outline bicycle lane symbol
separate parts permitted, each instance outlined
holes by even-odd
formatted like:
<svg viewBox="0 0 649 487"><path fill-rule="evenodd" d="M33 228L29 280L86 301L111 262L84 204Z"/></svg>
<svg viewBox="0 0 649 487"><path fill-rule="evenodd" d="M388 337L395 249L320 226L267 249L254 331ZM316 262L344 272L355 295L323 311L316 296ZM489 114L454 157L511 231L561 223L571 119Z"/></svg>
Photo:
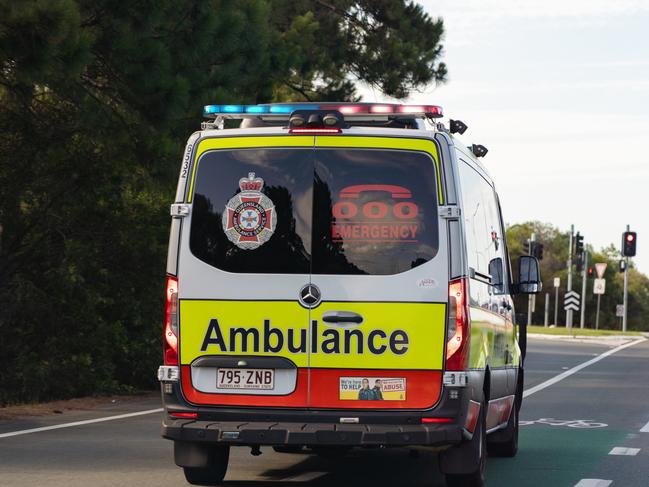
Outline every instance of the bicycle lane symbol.
<svg viewBox="0 0 649 487"><path fill-rule="evenodd" d="M540 419L529 421L519 421L519 426L527 426L535 424L550 425L548 426L566 427L580 429L591 429L604 428L608 426L608 424L587 419L567 420L563 420L551 418L540 418Z"/></svg>

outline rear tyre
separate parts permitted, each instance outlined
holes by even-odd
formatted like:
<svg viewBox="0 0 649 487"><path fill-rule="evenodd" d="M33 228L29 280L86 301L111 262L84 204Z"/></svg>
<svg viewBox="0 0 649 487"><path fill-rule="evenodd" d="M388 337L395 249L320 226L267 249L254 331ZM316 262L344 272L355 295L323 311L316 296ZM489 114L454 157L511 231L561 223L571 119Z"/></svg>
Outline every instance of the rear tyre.
<svg viewBox="0 0 649 487"><path fill-rule="evenodd" d="M210 450L209 455L209 465L206 467L183 467L184 474L187 482L193 485L212 486L216 486L221 485L227 470L229 458L229 447L220 446Z"/></svg>
<svg viewBox="0 0 649 487"><path fill-rule="evenodd" d="M467 464L472 463L475 465L475 470L467 474L446 473L446 482L448 487L481 487L484 482L484 476L486 464L487 451L486 434L486 417L484 404L481 409L477 426L472 438L469 442L456 448L464 449Z"/></svg>
<svg viewBox="0 0 649 487"><path fill-rule="evenodd" d="M510 458L516 456L518 448L519 424L518 409L515 404L514 404L508 423L505 429L492 434L488 440L487 446L488 454L495 457L508 457Z"/></svg>

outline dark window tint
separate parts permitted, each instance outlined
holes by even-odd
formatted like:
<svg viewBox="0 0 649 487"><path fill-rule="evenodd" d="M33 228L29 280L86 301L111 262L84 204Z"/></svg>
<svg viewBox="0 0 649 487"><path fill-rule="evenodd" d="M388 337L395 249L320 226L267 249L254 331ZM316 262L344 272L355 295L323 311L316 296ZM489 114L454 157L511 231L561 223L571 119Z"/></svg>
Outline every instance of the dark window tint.
<svg viewBox="0 0 649 487"><path fill-rule="evenodd" d="M315 150L315 175L314 188L312 273L317 274L371 274L380 275L400 273L427 262L435 256L438 248L438 228L436 178L435 164L432 158L425 153L391 150L331 149Z"/></svg>
<svg viewBox="0 0 649 487"><path fill-rule="evenodd" d="M310 270L313 169L313 149L250 149L210 151L199 159L194 189L190 244L191 251L197 258L220 269L231 272L308 274ZM255 177L263 179L262 194L268 199L253 198L249 211L237 213L237 218L230 217L230 226L238 224L238 234L248 235L249 242L233 243L226 233L229 215L226 207L232 198L241 193L240 179L248 177L253 172ZM262 232L258 236L251 232L246 232L246 218L252 219L251 228L259 230L258 218L264 219L264 225L269 228L274 217L275 225L274 232ZM256 238L266 239L270 233L271 237L260 245L255 242ZM242 200L237 200L233 206L240 206Z"/></svg>

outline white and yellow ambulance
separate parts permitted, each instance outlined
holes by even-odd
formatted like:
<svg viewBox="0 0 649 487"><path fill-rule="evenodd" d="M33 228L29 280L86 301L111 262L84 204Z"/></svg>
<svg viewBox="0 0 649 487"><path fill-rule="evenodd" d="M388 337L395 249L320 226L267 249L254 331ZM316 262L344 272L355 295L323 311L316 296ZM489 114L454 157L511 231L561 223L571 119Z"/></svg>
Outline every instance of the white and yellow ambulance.
<svg viewBox="0 0 649 487"><path fill-rule="evenodd" d="M451 119L449 129L435 119L442 117L441 107L386 104L309 104L209 105L203 111L208 121L187 142L174 201L167 268L164 364L159 370L164 405L163 436L174 441L175 459L192 485L217 485L224 479L231 447L248 446L255 455L263 445L282 451L307 448L317 452L375 446L432 446L441 450L440 464L449 485L481 486L487 454L513 456L517 451L518 417L523 387L524 328L515 326L512 293L535 293L541 288L537 260L528 256L521 257L513 280L499 201L491 179L478 158L487 152L482 145L462 146L455 135L467 126Z"/></svg>

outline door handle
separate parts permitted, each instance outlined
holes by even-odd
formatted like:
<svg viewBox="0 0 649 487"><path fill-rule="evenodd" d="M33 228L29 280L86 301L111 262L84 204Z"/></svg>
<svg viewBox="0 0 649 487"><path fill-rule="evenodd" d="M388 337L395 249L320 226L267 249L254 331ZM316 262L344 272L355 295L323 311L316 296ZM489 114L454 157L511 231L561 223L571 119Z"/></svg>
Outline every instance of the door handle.
<svg viewBox="0 0 649 487"><path fill-rule="evenodd" d="M322 319L324 323L333 324L337 324L360 325L364 320L362 315L353 312L347 311L328 311L323 314Z"/></svg>

